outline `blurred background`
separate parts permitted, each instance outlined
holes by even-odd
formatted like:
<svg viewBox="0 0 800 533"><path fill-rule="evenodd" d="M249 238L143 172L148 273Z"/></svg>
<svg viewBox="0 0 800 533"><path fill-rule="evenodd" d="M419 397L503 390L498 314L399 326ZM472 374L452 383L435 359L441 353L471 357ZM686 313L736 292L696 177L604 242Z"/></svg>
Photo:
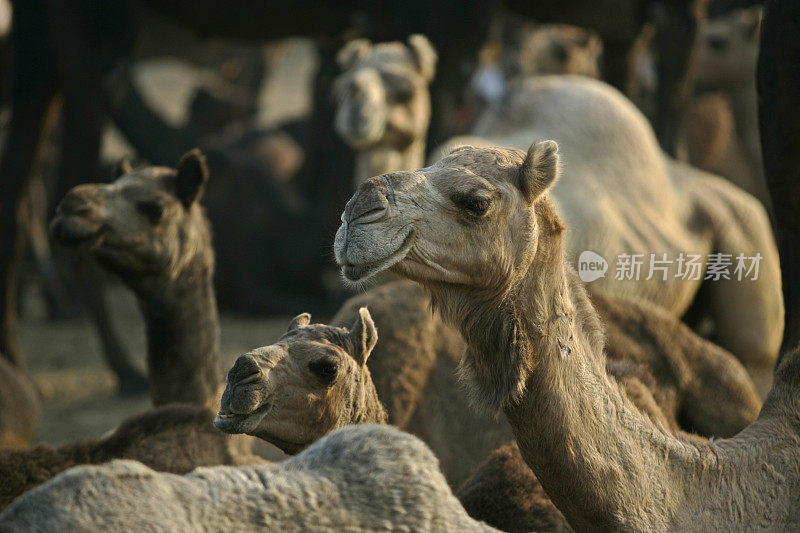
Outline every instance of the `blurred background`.
<svg viewBox="0 0 800 533"><path fill-rule="evenodd" d="M664 150L699 167L724 176L768 204L761 168L754 76L758 42L759 6L753 1L661 0L616 0L541 2L290 2L90 1L0 0L2 106L0 128L4 151L0 165L3 323L0 348L12 361L24 361L45 403L37 441L55 444L104 434L126 416L147 409L144 326L134 296L119 280L51 245L46 228L63 193L80 183L112 180L114 164L125 156L136 166L175 166L182 153L198 145L206 152L212 176L203 201L213 227L217 262L215 283L221 314L222 351L227 364L249 349L276 341L290 317L307 310L323 322L349 294L333 264L331 245L341 211L364 170L358 145L344 133L336 113L353 95L335 84L348 60L338 52L355 39L404 42L415 32L425 35L438 55L433 80L386 80L389 107L414 100L414 91L430 90L430 104L420 132L408 133L428 157L451 136L469 133L484 110L501 104L515 81L531 75L570 74L603 78L623 92L650 118ZM108 365L110 352L131 364L122 374Z"/></svg>

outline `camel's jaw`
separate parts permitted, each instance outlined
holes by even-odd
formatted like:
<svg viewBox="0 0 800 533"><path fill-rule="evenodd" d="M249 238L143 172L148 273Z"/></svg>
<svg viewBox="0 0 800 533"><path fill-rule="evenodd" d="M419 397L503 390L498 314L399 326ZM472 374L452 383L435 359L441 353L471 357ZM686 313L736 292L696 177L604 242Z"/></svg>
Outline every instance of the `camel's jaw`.
<svg viewBox="0 0 800 533"><path fill-rule="evenodd" d="M232 434L253 434L257 433L259 427L271 408L271 403L265 403L253 411L245 414L235 413L224 407L218 412L213 422L215 427L221 431Z"/></svg>
<svg viewBox="0 0 800 533"><path fill-rule="evenodd" d="M364 281L381 272L389 269L406 258L413 246L415 239L415 232L413 228L408 228L404 238L398 244L390 242L382 246L376 246L375 254L369 253L373 250L364 251L357 241L367 236L363 228L357 233L348 235L347 224L343 223L337 232L334 245L336 260L344 277L351 282ZM361 250L355 254L351 251L356 248ZM387 254L386 249L394 250ZM374 242L373 238L368 240Z"/></svg>

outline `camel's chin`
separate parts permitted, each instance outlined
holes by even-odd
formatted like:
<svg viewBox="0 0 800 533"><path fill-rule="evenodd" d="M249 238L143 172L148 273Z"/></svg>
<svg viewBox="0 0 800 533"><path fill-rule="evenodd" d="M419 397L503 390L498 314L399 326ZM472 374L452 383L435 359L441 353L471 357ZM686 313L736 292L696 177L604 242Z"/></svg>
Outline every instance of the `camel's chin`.
<svg viewBox="0 0 800 533"><path fill-rule="evenodd" d="M270 405L266 403L251 413L243 414L238 414L225 410L220 410L215 417L213 423L216 428L223 432L231 434L251 434L255 432L270 409Z"/></svg>
<svg viewBox="0 0 800 533"><path fill-rule="evenodd" d="M399 248L390 254L382 258L367 263L357 264L348 263L340 265L341 271L345 279L351 282L355 283L367 280L382 272L387 270L401 261L407 256L413 245L414 239L414 232L410 231Z"/></svg>

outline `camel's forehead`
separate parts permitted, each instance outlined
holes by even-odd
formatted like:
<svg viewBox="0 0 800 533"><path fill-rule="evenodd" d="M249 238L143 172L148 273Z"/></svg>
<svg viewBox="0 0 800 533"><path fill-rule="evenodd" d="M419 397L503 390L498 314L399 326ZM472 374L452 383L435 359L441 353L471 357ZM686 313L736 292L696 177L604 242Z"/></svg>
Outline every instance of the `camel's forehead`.
<svg viewBox="0 0 800 533"><path fill-rule="evenodd" d="M374 46L370 52L356 64L356 68L374 68L380 70L390 68L405 68L410 69L414 66L414 62L408 49L402 43L396 42L394 43L384 43Z"/></svg>
<svg viewBox="0 0 800 533"><path fill-rule="evenodd" d="M352 348L352 343L349 337L349 333L347 329L321 324L311 324L293 330L286 333L279 342L287 345L292 352L301 353L308 353L323 350L331 347L335 347L349 352Z"/></svg>
<svg viewBox="0 0 800 533"><path fill-rule="evenodd" d="M432 166L422 170L427 178L436 181L440 180L449 181L456 179L461 175L472 174L488 180L493 183L503 183L513 181L524 158L523 151L511 148L483 148L459 147Z"/></svg>
<svg viewBox="0 0 800 533"><path fill-rule="evenodd" d="M169 190L173 184L175 174L175 170L165 167L150 167L126 174L114 181L114 185L121 190L128 190L135 189L143 192L152 191Z"/></svg>

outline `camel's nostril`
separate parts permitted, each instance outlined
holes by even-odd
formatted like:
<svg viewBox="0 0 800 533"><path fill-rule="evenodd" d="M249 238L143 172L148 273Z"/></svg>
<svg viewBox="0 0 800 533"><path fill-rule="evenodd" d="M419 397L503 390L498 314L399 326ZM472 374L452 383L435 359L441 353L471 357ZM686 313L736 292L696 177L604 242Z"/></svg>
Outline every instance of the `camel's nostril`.
<svg viewBox="0 0 800 533"><path fill-rule="evenodd" d="M258 372L252 374L241 379L236 382L236 385L244 385L256 382L260 379L262 374L259 370Z"/></svg>
<svg viewBox="0 0 800 533"><path fill-rule="evenodd" d="M385 207L381 206L369 210L361 214L357 217L350 221L351 224L355 223L364 224L368 223L373 222L381 218L385 215L387 210Z"/></svg>

